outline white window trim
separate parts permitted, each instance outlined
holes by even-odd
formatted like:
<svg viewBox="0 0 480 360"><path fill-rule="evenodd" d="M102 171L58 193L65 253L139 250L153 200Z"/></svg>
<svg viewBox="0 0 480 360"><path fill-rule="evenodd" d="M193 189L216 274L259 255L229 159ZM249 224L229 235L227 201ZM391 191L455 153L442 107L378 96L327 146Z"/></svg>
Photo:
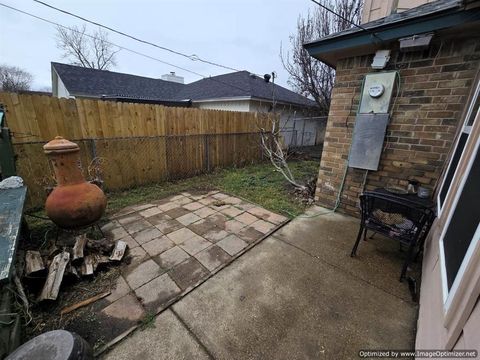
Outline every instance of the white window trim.
<svg viewBox="0 0 480 360"><path fill-rule="evenodd" d="M477 99L480 95L480 81L478 81L476 89L474 94L470 102L468 110L463 123L462 129L457 138L454 145L450 160L442 181L442 183L437 194L437 202L438 218L442 214L443 206L446 202L447 198L449 197L450 189L447 192L444 200L442 205L441 201L440 196L445 185L446 177L452 165L453 155L454 155L460 140L462 133L466 133L469 135L472 129L472 125L467 125L469 119L471 115ZM457 169L455 169L455 173L453 174L452 181L456 177L458 168L458 163L457 165ZM461 159L465 150L465 146L459 159ZM476 115L480 112L480 108L479 108ZM475 118L474 121L475 124Z"/></svg>
<svg viewBox="0 0 480 360"><path fill-rule="evenodd" d="M475 303L480 291L480 277L479 273L480 265L480 223L478 226L470 244L451 288L449 292L448 288L443 241L449 226L467 179L473 166L473 163L478 153L480 145L480 138L477 137L475 146L462 179L457 190L440 237L439 245L441 275L443 295L444 317L444 325L447 329L450 336L447 343L453 346L452 342L456 339L454 335L463 328L463 323L467 318ZM464 147L467 148L469 140Z"/></svg>

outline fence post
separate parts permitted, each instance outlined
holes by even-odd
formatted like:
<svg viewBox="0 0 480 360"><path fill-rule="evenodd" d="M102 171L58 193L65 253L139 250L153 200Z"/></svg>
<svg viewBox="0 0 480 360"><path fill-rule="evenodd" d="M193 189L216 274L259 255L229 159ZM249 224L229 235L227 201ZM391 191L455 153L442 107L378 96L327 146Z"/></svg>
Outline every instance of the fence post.
<svg viewBox="0 0 480 360"><path fill-rule="evenodd" d="M15 157L11 140L11 134L9 128L3 126L5 113L3 107L4 106L0 106L0 161L1 177L4 178L16 175L15 162Z"/></svg>
<svg viewBox="0 0 480 360"><path fill-rule="evenodd" d="M209 151L209 147L208 134L205 134L204 137L204 145L206 169L207 172L210 172L210 164Z"/></svg>
<svg viewBox="0 0 480 360"><path fill-rule="evenodd" d="M98 163L97 158L98 156L97 151L95 138L91 138L90 141L91 155L92 159L91 163L94 164L94 165L96 168ZM100 171L95 171L96 178L97 176L98 178L94 180L98 180L103 181L101 171L99 170Z"/></svg>
<svg viewBox="0 0 480 360"><path fill-rule="evenodd" d="M1 174L2 178L4 178L16 175L15 162L15 157L11 140L10 136L10 132L8 128L0 128L0 164Z"/></svg>

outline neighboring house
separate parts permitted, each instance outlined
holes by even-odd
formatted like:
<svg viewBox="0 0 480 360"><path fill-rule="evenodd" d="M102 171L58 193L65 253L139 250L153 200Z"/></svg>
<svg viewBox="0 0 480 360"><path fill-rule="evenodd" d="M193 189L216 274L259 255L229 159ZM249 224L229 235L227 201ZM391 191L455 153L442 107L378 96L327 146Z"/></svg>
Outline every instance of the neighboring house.
<svg viewBox="0 0 480 360"><path fill-rule="evenodd" d="M72 97L101 98L122 101L139 101L157 103L173 106L191 106L203 109L210 109L249 112L272 112L272 97L275 97L276 109L280 114L282 131L286 145L314 145L322 143L325 125L325 121L315 116L316 102L280 86L265 80L246 71L236 72L207 78L188 84L183 84L183 79L173 73L162 76L162 79L168 79L168 81L108 71L92 69L52 62L52 87L53 95L59 97Z"/></svg>
<svg viewBox="0 0 480 360"><path fill-rule="evenodd" d="M310 55L336 68L336 82L333 92L315 198L320 205L333 207L339 198L339 210L359 216L358 197L363 190L394 185L406 188L409 179L416 179L423 185L431 188L438 203L438 215L425 244L416 349L480 349L480 212L478 204L480 197L480 156L479 152L480 126L479 112L480 96L479 68L480 62L480 1L437 0L399 13L392 13L393 6L379 19L370 13L363 17L374 21L362 24L363 30L355 27L304 45ZM390 117L385 138L381 138L381 154L378 171L370 171L346 167L357 110L374 97L382 96L382 83L361 86L367 74L380 73L397 70L398 76L388 110ZM376 63L387 61L383 70L374 70L371 66L377 50L390 50L389 58L377 56ZM365 8L368 13L380 1L366 0Z"/></svg>

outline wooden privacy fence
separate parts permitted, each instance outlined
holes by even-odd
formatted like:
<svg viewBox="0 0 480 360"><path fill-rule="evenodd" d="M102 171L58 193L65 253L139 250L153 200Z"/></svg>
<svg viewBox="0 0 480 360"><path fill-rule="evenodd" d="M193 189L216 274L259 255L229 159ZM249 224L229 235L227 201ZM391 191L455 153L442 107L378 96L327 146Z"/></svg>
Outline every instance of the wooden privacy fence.
<svg viewBox="0 0 480 360"><path fill-rule="evenodd" d="M262 156L259 128L267 128L271 118L254 113L234 112L167 107L150 104L128 103L83 99L59 99L54 97L0 92L0 103L6 107L7 126L11 129L18 174L23 178L29 189L29 207L43 206L46 196L45 187L54 184L53 173L41 146L58 135L77 142L80 147L83 169L87 178L100 176L107 190L119 190L165 180L185 178L209 171L219 167L240 166L260 160Z"/></svg>

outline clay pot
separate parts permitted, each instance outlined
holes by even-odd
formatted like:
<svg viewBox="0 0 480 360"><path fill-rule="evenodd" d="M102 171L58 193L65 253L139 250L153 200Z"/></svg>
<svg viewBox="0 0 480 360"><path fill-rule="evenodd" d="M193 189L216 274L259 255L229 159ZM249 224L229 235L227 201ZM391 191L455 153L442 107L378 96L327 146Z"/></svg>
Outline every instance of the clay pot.
<svg viewBox="0 0 480 360"><path fill-rule="evenodd" d="M49 218L58 226L65 229L72 229L85 227L94 223L100 219L104 212L106 207L106 198L103 192L98 186L86 181L82 173L79 151L78 145L59 136L43 146L44 150L52 164L55 174L57 185L49 195L45 203L46 212Z"/></svg>

